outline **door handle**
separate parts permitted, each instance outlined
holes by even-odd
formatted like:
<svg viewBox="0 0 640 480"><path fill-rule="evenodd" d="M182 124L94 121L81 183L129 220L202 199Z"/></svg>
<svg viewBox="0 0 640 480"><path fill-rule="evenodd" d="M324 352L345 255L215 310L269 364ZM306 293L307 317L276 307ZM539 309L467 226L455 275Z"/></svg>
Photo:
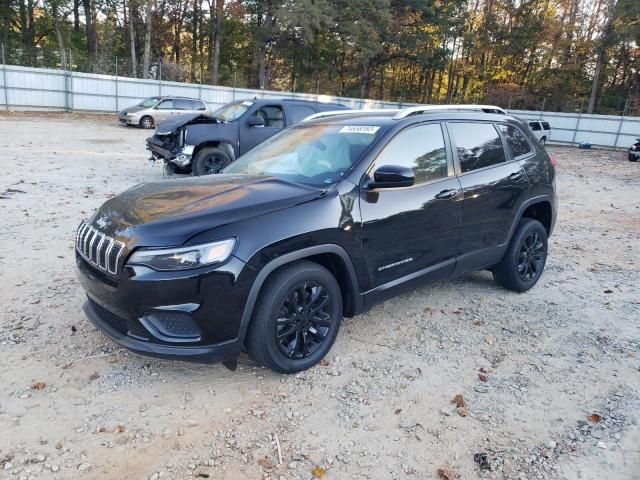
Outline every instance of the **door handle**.
<svg viewBox="0 0 640 480"><path fill-rule="evenodd" d="M511 180L519 180L523 178L524 174L523 172L515 172L508 176L508 178Z"/></svg>
<svg viewBox="0 0 640 480"><path fill-rule="evenodd" d="M449 199L455 197L459 192L459 190L453 189L446 189L435 195L436 200L437 199Z"/></svg>

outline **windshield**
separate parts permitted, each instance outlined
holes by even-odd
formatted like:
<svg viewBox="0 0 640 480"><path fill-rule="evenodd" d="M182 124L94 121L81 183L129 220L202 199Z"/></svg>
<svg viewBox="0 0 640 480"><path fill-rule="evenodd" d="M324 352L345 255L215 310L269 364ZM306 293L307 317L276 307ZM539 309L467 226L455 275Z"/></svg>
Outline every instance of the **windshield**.
<svg viewBox="0 0 640 480"><path fill-rule="evenodd" d="M157 103L160 99L159 97L151 97L147 99L146 99L139 104L139 106L146 107L148 108L151 107Z"/></svg>
<svg viewBox="0 0 640 480"><path fill-rule="evenodd" d="M226 121L232 121L236 120L242 116L248 109L254 103L249 101L242 101L228 104L214 111L211 115L219 119Z"/></svg>
<svg viewBox="0 0 640 480"><path fill-rule="evenodd" d="M340 180L360 159L369 146L381 133L381 128L377 126L310 125L297 127L285 130L267 140L224 169L223 173L275 176L284 180L298 182L318 186L327 186Z"/></svg>

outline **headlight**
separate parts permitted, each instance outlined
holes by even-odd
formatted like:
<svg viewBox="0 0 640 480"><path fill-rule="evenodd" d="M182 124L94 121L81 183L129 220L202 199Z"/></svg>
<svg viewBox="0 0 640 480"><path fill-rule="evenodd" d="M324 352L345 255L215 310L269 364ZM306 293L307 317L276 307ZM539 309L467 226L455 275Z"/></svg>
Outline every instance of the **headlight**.
<svg viewBox="0 0 640 480"><path fill-rule="evenodd" d="M142 249L134 252L128 260L128 264L140 265L144 265L159 271L167 271L191 269L225 261L230 256L235 244L235 238L206 244L184 247L168 249Z"/></svg>

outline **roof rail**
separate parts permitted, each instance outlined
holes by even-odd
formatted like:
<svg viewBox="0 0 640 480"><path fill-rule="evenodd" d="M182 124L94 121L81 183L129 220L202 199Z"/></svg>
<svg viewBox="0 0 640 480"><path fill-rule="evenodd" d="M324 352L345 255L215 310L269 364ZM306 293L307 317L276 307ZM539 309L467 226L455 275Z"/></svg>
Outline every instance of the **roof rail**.
<svg viewBox="0 0 640 480"><path fill-rule="evenodd" d="M406 108L399 111L393 118L396 119L402 119L414 114L427 113L433 111L481 111L485 113L489 113L508 114L501 107L490 105L480 105L468 104L466 105L426 105Z"/></svg>
<svg viewBox="0 0 640 480"><path fill-rule="evenodd" d="M316 113L304 118L301 122L304 122L321 118L327 117L331 117L340 115L353 114L357 113L360 114L369 114L390 113L400 112L396 109L380 109L360 110L347 109L341 110L327 111Z"/></svg>

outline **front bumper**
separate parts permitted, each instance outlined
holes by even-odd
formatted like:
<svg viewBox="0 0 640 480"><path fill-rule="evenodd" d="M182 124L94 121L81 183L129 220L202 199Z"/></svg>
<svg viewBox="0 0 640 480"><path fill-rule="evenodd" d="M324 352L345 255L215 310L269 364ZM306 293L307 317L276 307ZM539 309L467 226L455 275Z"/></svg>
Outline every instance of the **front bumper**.
<svg viewBox="0 0 640 480"><path fill-rule="evenodd" d="M144 355L207 362L225 360L237 357L242 349L243 342L241 321L251 284L255 278L254 270L233 256L220 267L178 272L157 272L145 267L125 266L118 278L109 278L86 262L80 255L76 255L80 282L89 298L82 309L95 326L113 340L124 347Z"/></svg>
<svg viewBox="0 0 640 480"><path fill-rule="evenodd" d="M137 125L139 121L137 117L129 115L125 115L119 114L118 117L119 122L123 124L130 125Z"/></svg>
<svg viewBox="0 0 640 480"><path fill-rule="evenodd" d="M629 158L635 157L633 158L640 159L640 150L632 150L630 149L628 150Z"/></svg>

